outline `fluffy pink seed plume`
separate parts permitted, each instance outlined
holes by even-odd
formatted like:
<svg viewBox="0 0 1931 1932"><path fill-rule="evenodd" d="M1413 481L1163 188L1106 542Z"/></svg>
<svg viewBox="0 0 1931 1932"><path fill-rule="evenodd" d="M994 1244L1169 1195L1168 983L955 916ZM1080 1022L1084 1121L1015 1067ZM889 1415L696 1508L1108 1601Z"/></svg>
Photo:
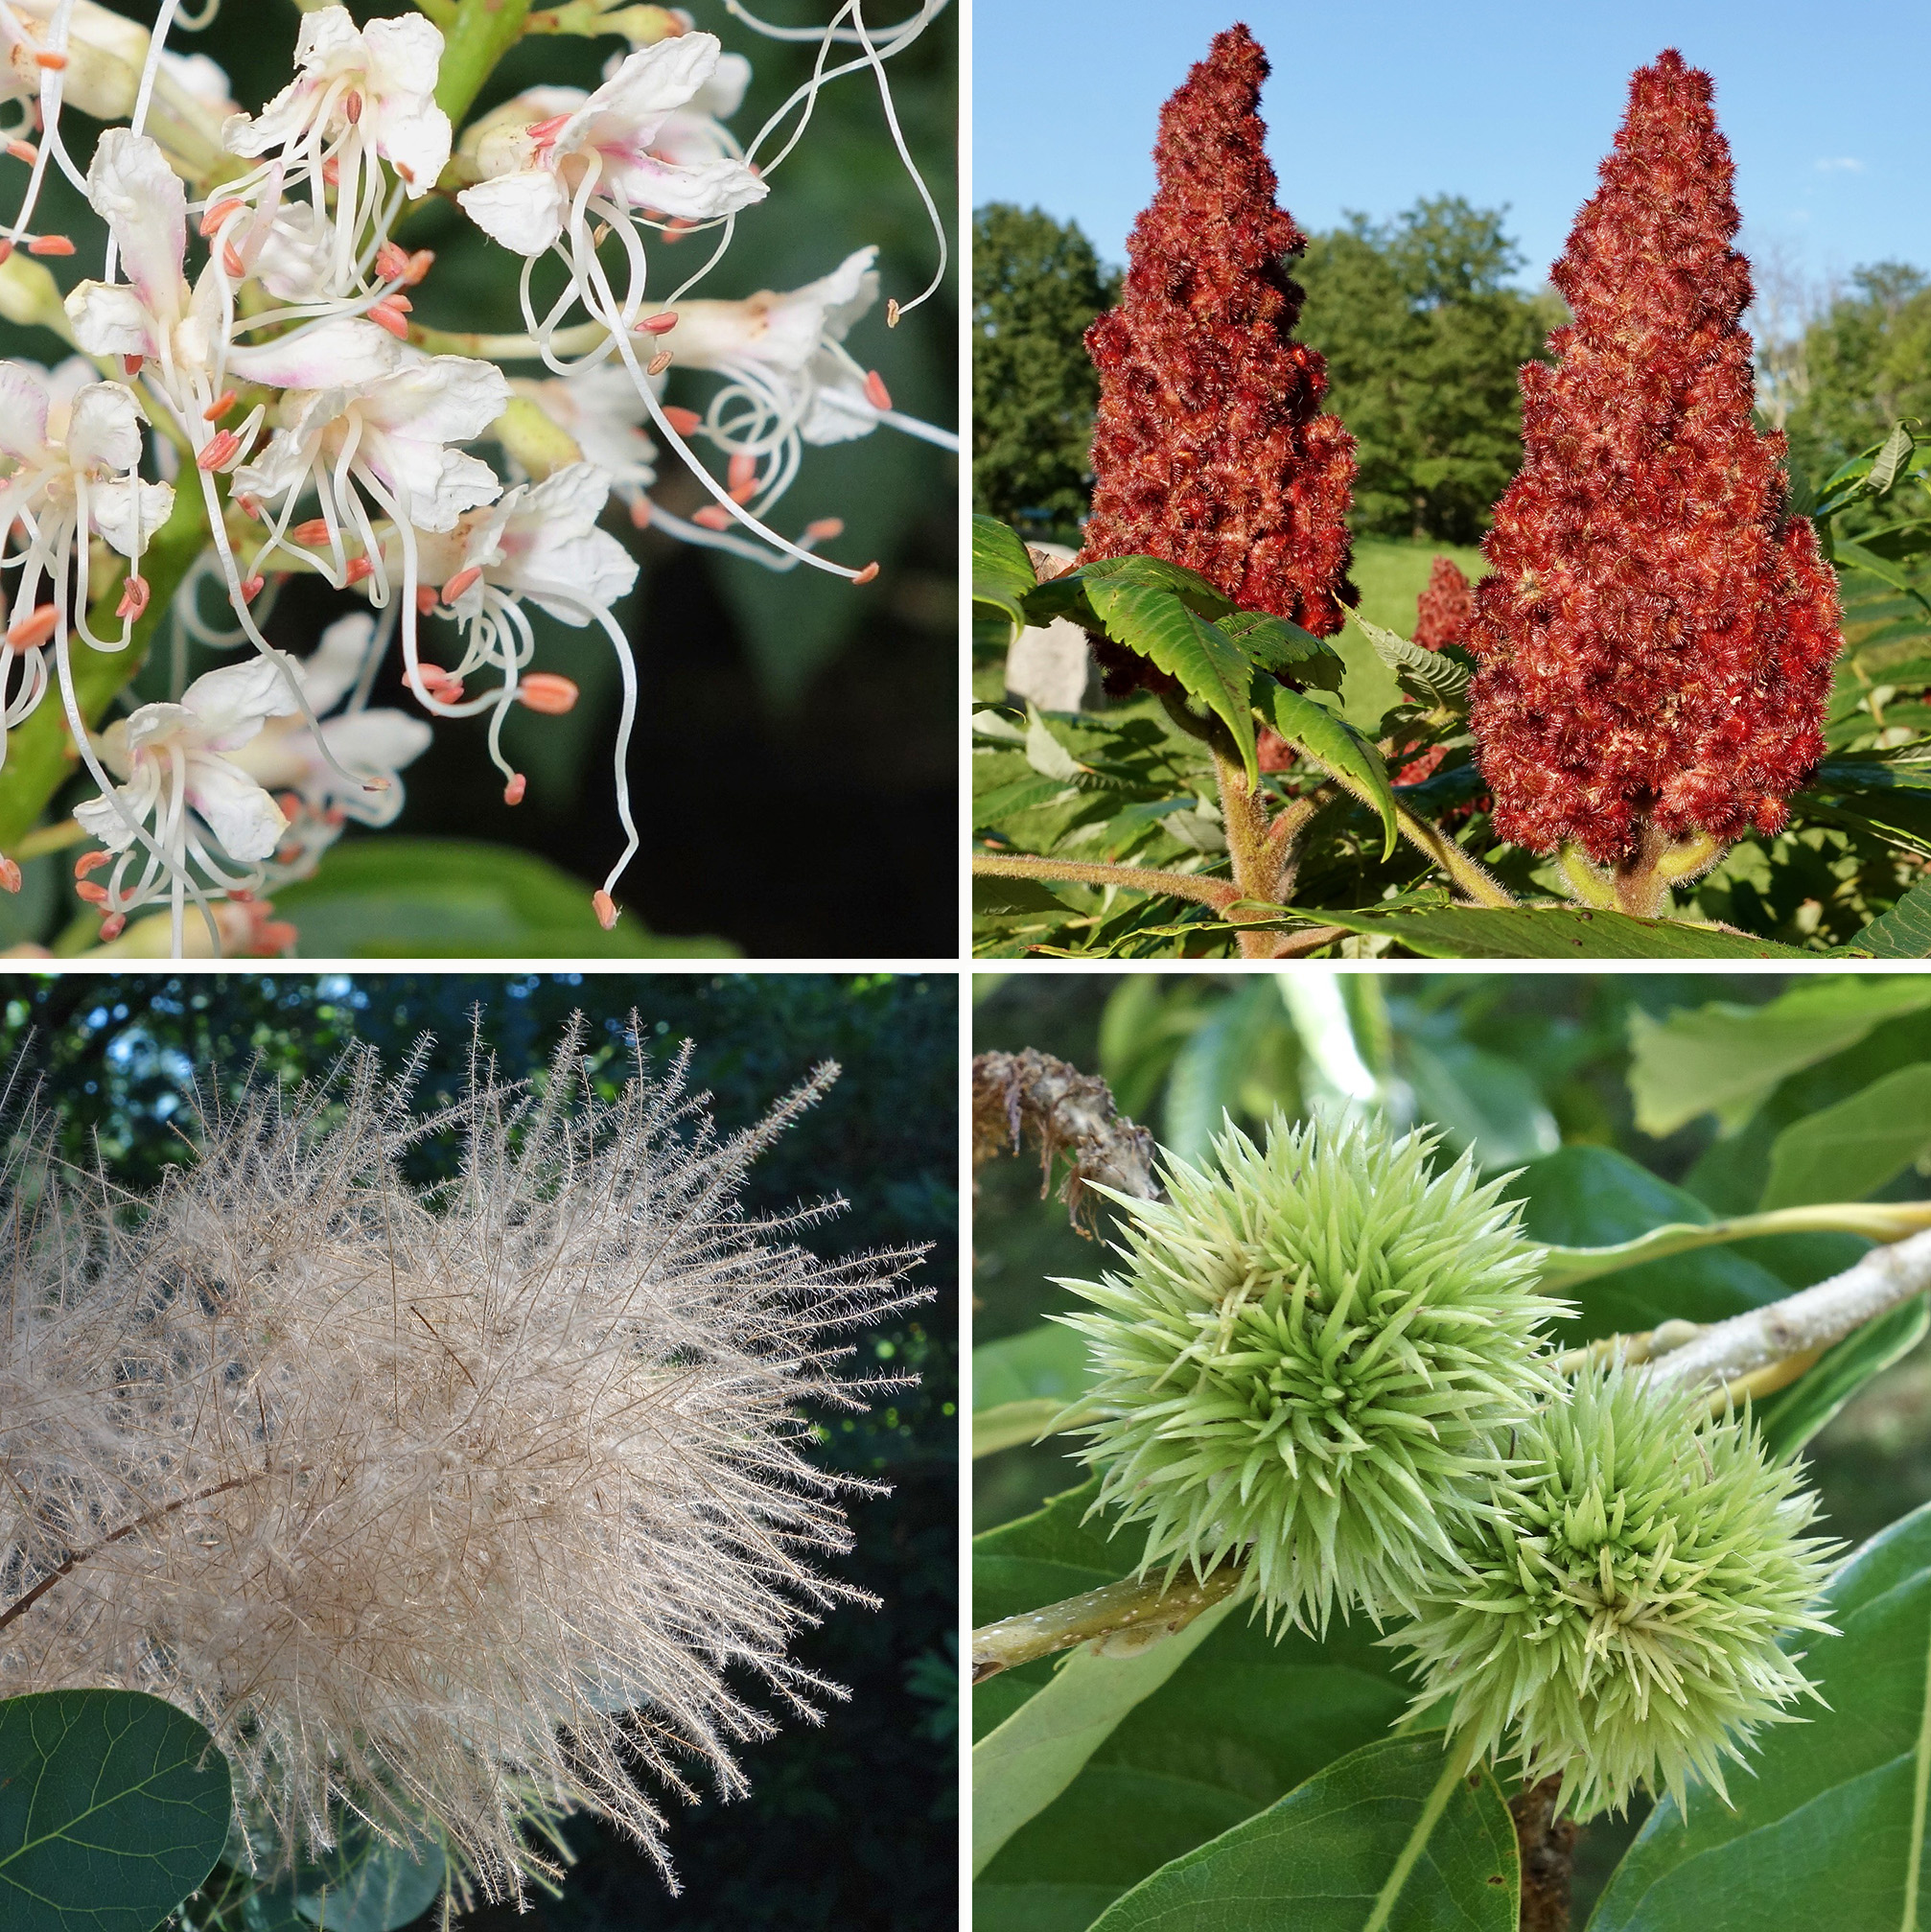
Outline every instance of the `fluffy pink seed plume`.
<svg viewBox="0 0 1931 1932"><path fill-rule="evenodd" d="M271 1863L324 1847L358 1813L387 1837L425 1836L448 1848L458 1897L515 1897L546 1864L526 1825L587 1807L646 1846L669 1879L660 1811L631 1772L686 1796L697 1781L743 1790L734 1747L775 1728L726 1675L803 1714L836 1689L787 1660L794 1635L858 1593L815 1567L850 1547L840 1497L872 1487L815 1467L804 1403L852 1408L889 1384L848 1379L842 1333L924 1296L905 1284L913 1251L824 1262L794 1242L827 1207L761 1219L740 1205L748 1168L836 1077L827 1065L746 1131L720 1134L678 1062L598 1099L571 1031L542 1082L512 1087L476 1058L466 1097L425 1121L409 1111L415 1059L393 1081L362 1051L315 1089L203 1106L193 1157L141 1199L52 1159L43 1117L28 1114L0 1182L0 1236L12 1259L0 1312L0 1693L122 1686L166 1697L208 1725L234 1764L238 1812ZM405 1174L410 1150L436 1134L461 1137L456 1177L425 1190Z"/></svg>

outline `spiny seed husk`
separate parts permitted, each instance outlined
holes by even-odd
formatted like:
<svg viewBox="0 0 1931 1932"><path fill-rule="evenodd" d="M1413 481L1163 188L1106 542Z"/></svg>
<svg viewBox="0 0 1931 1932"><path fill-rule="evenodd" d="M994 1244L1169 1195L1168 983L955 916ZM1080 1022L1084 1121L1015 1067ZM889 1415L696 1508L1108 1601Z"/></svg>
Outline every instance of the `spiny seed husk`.
<svg viewBox="0 0 1931 1932"><path fill-rule="evenodd" d="M1412 1651L1422 1678L1418 1706L1453 1696L1452 1728L1471 1731L1479 1756L1515 1756L1530 1781L1561 1774L1563 1807L1582 1818L1624 1805L1640 1782L1683 1800L1692 1771L1726 1798L1721 1761L1741 1758L1758 1724L1795 1719L1784 1707L1812 1688L1779 1636L1831 1628L1809 1610L1839 1546L1802 1534L1818 1510L1797 1469L1772 1458L1746 1413L1711 1418L1694 1396L1647 1388L1637 1374L1616 1365L1588 1373L1518 1433L1512 1498L1498 1490L1498 1511L1463 1519L1458 1551L1474 1576L1435 1594L1412 1623L1384 1640Z"/></svg>
<svg viewBox="0 0 1931 1932"><path fill-rule="evenodd" d="M1479 1185L1467 1154L1439 1175L1429 1165L1436 1135L1322 1122L1269 1130L1264 1150L1232 1127L1215 1145L1219 1174L1170 1161L1165 1204L1126 1199L1125 1273L1065 1284L1096 1308L1063 1319L1089 1338L1099 1378L1081 1405L1103 1413L1081 1455L1105 1473L1100 1502L1150 1526L1143 1569L1206 1569L1239 1551L1265 1610L1302 1623L1360 1605L1374 1618L1414 1606L1418 1591L1455 1558L1454 1528L1487 1509L1492 1482L1506 1472L1497 1434L1523 1421L1554 1386L1537 1331L1564 1306L1534 1292L1540 1253L1521 1237L1517 1205L1500 1200L1506 1176Z"/></svg>

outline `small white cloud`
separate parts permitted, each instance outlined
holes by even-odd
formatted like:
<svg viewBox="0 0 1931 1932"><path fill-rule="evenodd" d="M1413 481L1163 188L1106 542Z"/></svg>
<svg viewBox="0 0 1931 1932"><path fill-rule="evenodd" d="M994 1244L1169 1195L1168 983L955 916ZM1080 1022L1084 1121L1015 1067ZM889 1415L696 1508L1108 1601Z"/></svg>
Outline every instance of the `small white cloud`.
<svg viewBox="0 0 1931 1932"><path fill-rule="evenodd" d="M1865 173L1865 165L1862 160L1852 157L1837 157L1833 158L1820 158L1815 165L1819 172L1844 172L1857 174Z"/></svg>

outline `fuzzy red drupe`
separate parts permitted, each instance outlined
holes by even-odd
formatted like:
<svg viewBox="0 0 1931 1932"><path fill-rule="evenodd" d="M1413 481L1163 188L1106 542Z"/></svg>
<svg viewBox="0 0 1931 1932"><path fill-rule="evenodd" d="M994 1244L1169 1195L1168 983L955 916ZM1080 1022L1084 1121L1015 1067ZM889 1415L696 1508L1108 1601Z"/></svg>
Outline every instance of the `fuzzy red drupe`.
<svg viewBox="0 0 1931 1932"><path fill-rule="evenodd" d="M1436 651L1452 644L1466 647L1474 610L1473 590L1464 574L1451 559L1437 554L1432 560L1430 578L1417 602L1417 620L1411 641L1425 648Z"/></svg>
<svg viewBox="0 0 1931 1932"><path fill-rule="evenodd" d="M1347 578L1352 545L1345 522L1355 467L1352 440L1338 419L1318 409L1327 385L1323 358L1291 337L1305 294L1284 267L1307 240L1275 201L1276 178L1263 150L1265 128L1256 110L1268 60L1247 28L1238 25L1215 36L1210 52L1163 108L1155 152L1158 191L1132 229L1123 302L1089 328L1085 341L1102 382L1093 456L1096 485L1081 560L1152 553L1200 572L1244 609L1271 612L1324 637L1338 631L1357 594Z"/></svg>
<svg viewBox="0 0 1931 1932"><path fill-rule="evenodd" d="M1667 841L1701 841L1710 854L1752 829L1774 832L1824 750L1820 728L1840 637L1834 582L1806 521L1788 514L1781 434L1758 434L1753 424L1752 339L1737 324L1752 296L1747 261L1730 245L1738 225L1730 151L1714 122L1711 79L1670 51L1633 77L1627 116L1552 277L1575 318L1550 338L1560 361L1523 368L1524 465L1498 507L1469 641L1479 662L1471 712L1499 834L1542 854L1570 843L1601 867L1653 870Z"/></svg>

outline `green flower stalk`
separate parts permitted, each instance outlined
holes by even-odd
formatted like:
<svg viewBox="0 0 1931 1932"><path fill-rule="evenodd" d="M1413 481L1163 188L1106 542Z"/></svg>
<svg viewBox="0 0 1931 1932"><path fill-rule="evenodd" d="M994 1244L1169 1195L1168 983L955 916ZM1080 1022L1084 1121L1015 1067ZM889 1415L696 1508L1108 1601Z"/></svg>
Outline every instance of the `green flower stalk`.
<svg viewBox="0 0 1931 1932"><path fill-rule="evenodd" d="M1467 1154L1441 1175L1430 1168L1435 1134L1325 1122L1270 1130L1263 1149L1232 1127L1216 1144L1218 1175L1170 1162L1165 1203L1113 1196L1128 1218L1124 1273L1067 1285L1095 1308L1063 1319L1089 1338L1099 1377L1080 1407L1104 1418L1084 1429L1083 1458L1105 1473L1099 1502L1149 1526L1143 1568L1205 1573L1229 1555L1245 1559L1247 1594L1298 1624L1360 1606L1375 1620L1411 1608L1455 1555L1509 1467L1499 1438L1549 1398L1555 1385L1539 1330L1565 1307L1534 1290L1540 1253L1521 1237L1517 1206L1499 1198L1506 1177L1479 1184Z"/></svg>
<svg viewBox="0 0 1931 1932"><path fill-rule="evenodd" d="M1518 1757L1528 1781L1562 1776L1561 1807L1581 1819L1624 1806L1640 1782L1685 1803L1691 1772L1725 1798L1722 1760L1740 1760L1758 1724L1795 1719L1785 1707L1812 1688L1780 1638L1831 1628L1810 1611L1838 1546L1804 1534L1818 1508L1796 1468L1772 1458L1745 1412L1710 1417L1698 1395L1662 1390L1619 1365L1590 1371L1517 1433L1513 1483L1497 1485L1495 1511L1461 1518L1458 1553L1474 1580L1441 1588L1412 1623L1384 1641L1412 1651L1422 1678L1418 1707L1453 1697L1452 1730L1466 1731L1477 1755Z"/></svg>

